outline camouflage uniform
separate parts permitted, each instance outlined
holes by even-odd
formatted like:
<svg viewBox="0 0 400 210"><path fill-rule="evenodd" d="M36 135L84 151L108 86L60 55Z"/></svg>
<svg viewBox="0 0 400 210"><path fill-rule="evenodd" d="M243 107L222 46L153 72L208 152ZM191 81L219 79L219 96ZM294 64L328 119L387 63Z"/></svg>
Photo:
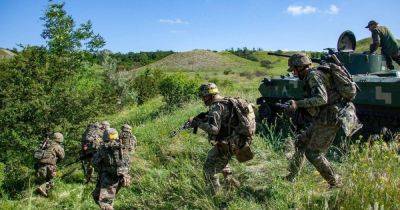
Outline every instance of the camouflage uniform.
<svg viewBox="0 0 400 210"><path fill-rule="evenodd" d="M131 156L135 148L136 144L136 138L132 133L131 126L130 126L126 124L122 126L121 130L122 130L119 136L120 143L122 144L123 148L123 153L128 163L131 163Z"/></svg>
<svg viewBox="0 0 400 210"><path fill-rule="evenodd" d="M122 150L122 145L118 141L118 139L111 140L106 138L104 142L96 153L93 158L93 163L97 172L99 174L97 182L96 187L92 193L92 195L95 201L100 207L102 209L110 210L113 209L112 204L114 200L117 193L122 186L128 185L130 181L130 177L128 171L128 164L123 157ZM108 134L116 130L112 128L105 132L104 136L108 136Z"/></svg>
<svg viewBox="0 0 400 210"><path fill-rule="evenodd" d="M52 180L56 175L56 164L58 160L62 160L65 155L64 150L60 144L63 139L62 133L55 133L53 138L44 149L43 157L39 159L36 167L37 169L36 173L37 177L37 183L40 185L36 189L37 192L44 196L47 196L49 191L54 185Z"/></svg>
<svg viewBox="0 0 400 210"><path fill-rule="evenodd" d="M92 164L92 160L93 156L97 150L99 148L102 141L102 136L100 129L100 125L97 123L93 124L90 124L87 128L85 132L82 137L82 155L81 153L82 164L83 170L84 168L86 182L90 182L91 179L93 175L94 169Z"/></svg>
<svg viewBox="0 0 400 210"><path fill-rule="evenodd" d="M305 108L311 116L312 120L310 124L296 137L296 151L289 166L289 175L286 177L290 180L294 180L295 177L299 172L306 158L313 164L324 179L332 186L340 184L339 176L335 174L329 162L324 155L332 143L340 127L339 119L338 116L340 111L349 104L352 102L342 102L339 95L334 87L331 75L315 69L308 69L308 73L304 79L305 99L296 102L298 108Z"/></svg>
<svg viewBox="0 0 400 210"><path fill-rule="evenodd" d="M393 60L398 64L400 65L400 58L399 47L396 40L388 28L384 26L377 26L376 28L371 30L372 36L372 43L370 46L370 53L373 53L379 48L377 47L381 47L381 52L383 56L384 56L386 60L386 64L389 69L394 69L393 63L392 59Z"/></svg>
<svg viewBox="0 0 400 210"><path fill-rule="evenodd" d="M210 182L212 186L215 194L221 189L220 181L219 183L218 173L223 173L223 174L227 181L232 181L236 186L238 183L232 176L232 172L230 168L228 163L231 159L233 155L231 145L233 141L239 138L233 134L229 130L228 125L229 119L231 116L230 112L230 108L226 102L223 102L223 98L217 94L214 100L216 101L211 104L207 115L209 119L205 122L200 122L197 126L209 134L209 139L210 143L214 146L208 153L207 158L204 165L204 172L206 181Z"/></svg>

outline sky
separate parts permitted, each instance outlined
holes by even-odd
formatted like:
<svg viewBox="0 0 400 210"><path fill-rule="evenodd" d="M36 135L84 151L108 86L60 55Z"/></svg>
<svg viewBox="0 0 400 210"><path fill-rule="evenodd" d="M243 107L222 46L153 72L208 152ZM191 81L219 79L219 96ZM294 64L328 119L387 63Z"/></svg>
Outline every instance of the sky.
<svg viewBox="0 0 400 210"><path fill-rule="evenodd" d="M107 43L105 48L116 52L167 50L184 51L196 49L203 49L220 50L243 47L271 50L308 50L319 51L328 47L336 47L337 38L345 30L352 30L358 39L370 36L370 32L364 28L368 21L373 19L390 28L396 38L400 38L400 0L382 0L378 1L356 0L140 0L115 0L111 1L99 0L66 0L65 8L78 24L91 20L95 32L103 36ZM0 0L0 48L13 48L19 44L28 45L42 45L46 43L40 36L44 24L40 19L48 3L48 0Z"/></svg>

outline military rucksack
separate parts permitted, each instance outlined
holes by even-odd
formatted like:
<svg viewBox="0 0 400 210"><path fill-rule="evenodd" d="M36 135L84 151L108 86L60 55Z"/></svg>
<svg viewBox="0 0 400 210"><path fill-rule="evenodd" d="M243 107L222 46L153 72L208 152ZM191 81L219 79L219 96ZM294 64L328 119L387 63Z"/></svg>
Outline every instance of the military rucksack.
<svg viewBox="0 0 400 210"><path fill-rule="evenodd" d="M232 117L236 117L237 121L237 125L230 125L234 129L237 134L244 136L250 137L254 135L255 134L256 126L255 115L253 106L254 105L243 99L237 98L227 98L227 99L232 106L232 111L231 113Z"/></svg>
<svg viewBox="0 0 400 210"><path fill-rule="evenodd" d="M329 64L331 65L327 66L326 65L318 67L318 70L320 70L326 73L328 72L332 77L335 89L337 90L341 97L347 101L351 101L356 97L357 91L357 87L355 82L353 82L349 75L347 75L345 71L340 67L334 64Z"/></svg>
<svg viewBox="0 0 400 210"><path fill-rule="evenodd" d="M45 139L35 151L34 154L34 158L38 160L40 160L44 158L45 153L47 149L50 144L50 140L49 139Z"/></svg>

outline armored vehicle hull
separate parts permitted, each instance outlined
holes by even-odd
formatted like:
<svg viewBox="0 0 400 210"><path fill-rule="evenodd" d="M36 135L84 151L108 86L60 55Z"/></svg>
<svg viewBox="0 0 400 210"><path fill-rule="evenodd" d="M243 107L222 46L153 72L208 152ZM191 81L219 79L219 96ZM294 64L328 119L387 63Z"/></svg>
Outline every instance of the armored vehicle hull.
<svg viewBox="0 0 400 210"><path fill-rule="evenodd" d="M334 52L330 49L330 53L334 53L339 60L352 76L353 81L357 83L359 90L356 97L353 101L357 109L357 115L364 126L362 130L363 134L379 133L385 127L397 131L400 124L400 75L399 71L387 71L386 69L384 57L380 55L367 55L358 53L354 53L355 47L355 38L353 32L347 31L341 35L338 44L338 52ZM303 89L303 83L296 77L288 75L279 77L267 78L262 81L259 90L262 96L256 101L259 106L259 113L261 118L273 119L276 113L280 111L280 107L276 107L276 103L282 103L291 99L300 99L304 96Z"/></svg>

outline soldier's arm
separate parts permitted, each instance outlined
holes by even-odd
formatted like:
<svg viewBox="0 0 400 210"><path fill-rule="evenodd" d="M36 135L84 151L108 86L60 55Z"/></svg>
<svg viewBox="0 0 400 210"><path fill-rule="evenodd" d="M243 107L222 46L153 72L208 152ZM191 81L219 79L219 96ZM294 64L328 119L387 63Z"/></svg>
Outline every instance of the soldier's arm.
<svg viewBox="0 0 400 210"><path fill-rule="evenodd" d="M375 52L378 48L380 45L380 40L379 35L377 30L376 29L372 31L372 44L370 46L370 52L371 54Z"/></svg>
<svg viewBox="0 0 400 210"><path fill-rule="evenodd" d="M62 146L59 145L56 149L56 154L58 159L60 160L64 159L65 155L64 148L63 150Z"/></svg>
<svg viewBox="0 0 400 210"><path fill-rule="evenodd" d="M311 97L303 99L303 100L296 101L299 108L305 108L316 107L320 106L325 105L328 103L328 96L326 88L320 76L315 72L309 72L312 74L308 80L308 84L311 90Z"/></svg>
<svg viewBox="0 0 400 210"><path fill-rule="evenodd" d="M224 106L218 103L214 103L216 104L211 105L210 109L208 113L208 121L206 122L200 122L199 127L200 128L206 132L212 135L216 135L218 134L221 127L221 115L224 110Z"/></svg>

